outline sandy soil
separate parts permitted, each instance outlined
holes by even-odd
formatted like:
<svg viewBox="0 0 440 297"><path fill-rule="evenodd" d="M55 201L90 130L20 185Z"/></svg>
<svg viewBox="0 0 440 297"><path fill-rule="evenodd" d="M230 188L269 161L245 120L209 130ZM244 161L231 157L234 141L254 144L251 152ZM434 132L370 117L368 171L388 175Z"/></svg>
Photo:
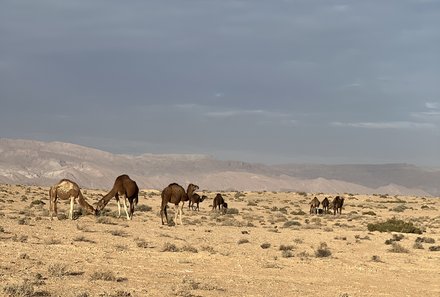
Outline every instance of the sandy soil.
<svg viewBox="0 0 440 297"><path fill-rule="evenodd" d="M344 195L346 199L342 215L309 215L308 203L314 195L310 194L260 192L222 193L230 208L228 215L212 212L210 206L215 193L205 193L209 198L200 204L200 212L184 209L183 226L161 226L159 213L160 197L157 191L143 190L133 220L128 222L122 209L122 218L117 218L117 203L112 199L101 218L80 213L80 209L75 205L78 218L72 221L65 219L69 209L68 202L61 201L58 208L60 220L48 221L48 188L39 187L0 185L0 295L15 296L241 296L440 296L440 251L430 251L440 245L440 198L423 197ZM393 217L409 221L423 229L423 234L405 234L394 248L384 242L398 237L398 233L369 232L366 224L384 221ZM96 203L105 190L82 189L89 203ZM418 237L425 237L424 242L415 244ZM317 197L321 200L325 197L321 194Z"/></svg>

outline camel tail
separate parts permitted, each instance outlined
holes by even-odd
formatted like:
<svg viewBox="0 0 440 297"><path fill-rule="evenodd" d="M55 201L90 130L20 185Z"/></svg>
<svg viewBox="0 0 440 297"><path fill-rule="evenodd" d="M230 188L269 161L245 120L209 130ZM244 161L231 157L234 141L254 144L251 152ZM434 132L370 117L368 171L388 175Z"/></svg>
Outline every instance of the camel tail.
<svg viewBox="0 0 440 297"><path fill-rule="evenodd" d="M134 200L134 205L136 206L138 203L138 196L137 194Z"/></svg>
<svg viewBox="0 0 440 297"><path fill-rule="evenodd" d="M83 195L80 190L78 198L78 202L82 208L88 211L89 213L94 214L95 214L95 210L85 199Z"/></svg>

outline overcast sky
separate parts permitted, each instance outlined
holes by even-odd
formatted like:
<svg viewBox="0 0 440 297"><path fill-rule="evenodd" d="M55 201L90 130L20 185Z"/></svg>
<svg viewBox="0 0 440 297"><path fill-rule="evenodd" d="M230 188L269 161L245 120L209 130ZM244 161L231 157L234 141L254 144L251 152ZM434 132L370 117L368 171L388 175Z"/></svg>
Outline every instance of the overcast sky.
<svg viewBox="0 0 440 297"><path fill-rule="evenodd" d="M266 163L386 163L403 162L421 165L440 165L440 0L147 0L131 1L49 0L33 1L0 0L0 137L70 142L116 153L192 153L212 155L217 158Z"/></svg>

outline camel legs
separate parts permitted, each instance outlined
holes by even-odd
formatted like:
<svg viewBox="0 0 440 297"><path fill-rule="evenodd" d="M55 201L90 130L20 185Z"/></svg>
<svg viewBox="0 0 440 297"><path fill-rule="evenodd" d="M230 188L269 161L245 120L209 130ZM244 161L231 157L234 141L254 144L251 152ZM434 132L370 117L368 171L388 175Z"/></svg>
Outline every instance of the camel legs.
<svg viewBox="0 0 440 297"><path fill-rule="evenodd" d="M179 216L180 225L183 225L182 220L182 216L183 202L181 207L180 208L178 204L176 205L175 206L175 216L174 221L177 226L177 217Z"/></svg>
<svg viewBox="0 0 440 297"><path fill-rule="evenodd" d="M131 215L130 217L127 207L126 203L127 205L127 200L125 196L121 197L123 198L123 203L127 218L127 220L131 220Z"/></svg>
<svg viewBox="0 0 440 297"><path fill-rule="evenodd" d="M70 206L69 219L73 220L73 211L74 207L75 197L72 196L71 199Z"/></svg>

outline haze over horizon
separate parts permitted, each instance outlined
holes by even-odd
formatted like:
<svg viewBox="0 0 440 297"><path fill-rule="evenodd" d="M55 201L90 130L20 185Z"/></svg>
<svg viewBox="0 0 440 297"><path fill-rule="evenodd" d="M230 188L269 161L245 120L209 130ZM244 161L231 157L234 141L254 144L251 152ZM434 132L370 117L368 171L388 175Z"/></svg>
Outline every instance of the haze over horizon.
<svg viewBox="0 0 440 297"><path fill-rule="evenodd" d="M406 163L424 166L440 166L440 56L440 1L432 0L350 1L346 0L204 1L191 0L181 1L80 1L50 0L21 2L6 0L0 4L0 35L2 39L0 50L0 137L68 142L114 153L134 154L153 153L182 153L211 155L217 158L269 164L282 163L366 164Z"/></svg>

